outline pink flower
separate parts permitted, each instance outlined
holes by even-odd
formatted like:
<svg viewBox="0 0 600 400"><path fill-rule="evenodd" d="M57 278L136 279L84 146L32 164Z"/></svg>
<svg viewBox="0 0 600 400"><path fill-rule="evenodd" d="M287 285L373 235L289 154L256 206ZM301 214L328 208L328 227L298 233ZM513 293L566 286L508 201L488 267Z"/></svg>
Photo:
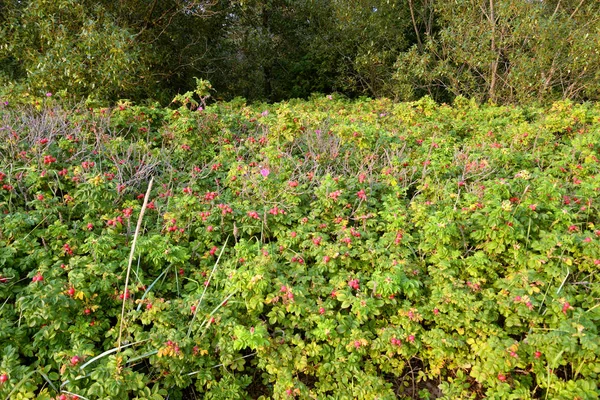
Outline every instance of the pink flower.
<svg viewBox="0 0 600 400"><path fill-rule="evenodd" d="M264 177L266 178L270 173L270 170L268 168L264 168L260 170L260 174Z"/></svg>

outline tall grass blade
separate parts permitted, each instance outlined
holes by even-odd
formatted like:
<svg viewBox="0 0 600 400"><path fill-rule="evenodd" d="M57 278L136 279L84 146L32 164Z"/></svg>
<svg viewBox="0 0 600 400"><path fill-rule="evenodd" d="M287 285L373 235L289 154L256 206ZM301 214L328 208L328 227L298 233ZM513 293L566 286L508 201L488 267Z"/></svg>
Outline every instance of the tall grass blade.
<svg viewBox="0 0 600 400"><path fill-rule="evenodd" d="M125 306L127 299L128 287L130 275L134 253L137 240L142 223L143 218L148 202L153 182L153 176L150 180L144 199L141 211L138 219L129 257L125 283L125 288L123 294L123 300L121 313L121 317L119 323L119 334L117 344L118 351L120 351L121 345L125 310Z"/></svg>
<svg viewBox="0 0 600 400"><path fill-rule="evenodd" d="M188 329L187 336L189 338L193 324L196 318L197 314L199 310L208 287L221 258L229 239L228 235L222 247L218 257L213 268L205 286L200 299L197 305L191 322Z"/></svg>

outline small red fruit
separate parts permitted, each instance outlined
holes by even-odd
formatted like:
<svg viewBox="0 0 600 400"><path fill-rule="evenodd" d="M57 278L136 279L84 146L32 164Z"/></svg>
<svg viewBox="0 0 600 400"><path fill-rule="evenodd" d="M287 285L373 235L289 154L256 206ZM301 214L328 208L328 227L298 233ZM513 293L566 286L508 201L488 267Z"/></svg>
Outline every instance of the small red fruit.
<svg viewBox="0 0 600 400"><path fill-rule="evenodd" d="M88 315L91 314L91 309L87 308L84 310L84 314Z"/></svg>
<svg viewBox="0 0 600 400"><path fill-rule="evenodd" d="M7 374L3 374L1 375L0 376L0 385L1 385L8 381L8 376Z"/></svg>
<svg viewBox="0 0 600 400"><path fill-rule="evenodd" d="M64 394L61 395L57 398L60 400L68 400L68 397Z"/></svg>
<svg viewBox="0 0 600 400"><path fill-rule="evenodd" d="M71 297L73 297L74 296L76 291L75 291L74 287L70 287L67 291L67 294Z"/></svg>
<svg viewBox="0 0 600 400"><path fill-rule="evenodd" d="M579 230L579 228L575 225L571 225L571 227L570 225L568 229L569 231L570 232L575 232Z"/></svg>
<svg viewBox="0 0 600 400"><path fill-rule="evenodd" d="M77 356L72 356L70 360L71 366L75 366L76 365L80 362L80 358Z"/></svg>
<svg viewBox="0 0 600 400"><path fill-rule="evenodd" d="M325 312L325 308L321 307L319 309L319 314L323 315Z"/></svg>
<svg viewBox="0 0 600 400"><path fill-rule="evenodd" d="M538 359L541 357L541 353L540 351L536 351L534 354L534 356L537 360Z"/></svg>
<svg viewBox="0 0 600 400"><path fill-rule="evenodd" d="M498 379L503 382L505 382L507 379L505 375L501 373L498 373Z"/></svg>

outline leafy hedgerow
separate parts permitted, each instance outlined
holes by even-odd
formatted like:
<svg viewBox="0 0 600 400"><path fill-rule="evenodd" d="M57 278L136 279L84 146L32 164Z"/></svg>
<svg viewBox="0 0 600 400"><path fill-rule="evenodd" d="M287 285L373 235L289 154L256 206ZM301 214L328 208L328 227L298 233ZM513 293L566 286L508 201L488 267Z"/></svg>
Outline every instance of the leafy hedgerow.
<svg viewBox="0 0 600 400"><path fill-rule="evenodd" d="M600 108L563 102L546 109L479 106L459 98L454 105L436 105L428 99L399 105L386 100L349 101L332 96L265 106L247 106L239 101L203 107L186 99L177 110L121 103L110 109L61 108L50 98L36 108L5 105L0 111L0 397L14 399L284 398L405 398L588 399L600 396L599 298L600 240ZM154 181L143 216L127 288L124 283L137 224L151 177Z"/></svg>

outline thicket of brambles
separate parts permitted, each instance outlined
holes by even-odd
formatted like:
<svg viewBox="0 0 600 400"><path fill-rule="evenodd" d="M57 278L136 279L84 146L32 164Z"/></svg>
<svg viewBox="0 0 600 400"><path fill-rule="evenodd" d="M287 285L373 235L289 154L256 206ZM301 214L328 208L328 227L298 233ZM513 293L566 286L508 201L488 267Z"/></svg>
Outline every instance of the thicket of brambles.
<svg viewBox="0 0 600 400"><path fill-rule="evenodd" d="M598 274L600 262L600 107L563 101L544 107L483 106L460 97L451 105L438 105L429 98L401 104L381 99L351 101L339 96L315 96L306 101L246 105L242 100L204 105L205 91L180 96L176 107L138 106L123 101L110 108L63 107L52 96L36 99L33 107L8 103L0 107L0 399L186 399L283 398L388 399L397 398L590 399L599 397L600 354L598 328L600 318Z"/></svg>
<svg viewBox="0 0 600 400"><path fill-rule="evenodd" d="M600 287L600 55L600 2L593 0L36 0L0 0L0 400L185 399L596 399L600 397Z"/></svg>

